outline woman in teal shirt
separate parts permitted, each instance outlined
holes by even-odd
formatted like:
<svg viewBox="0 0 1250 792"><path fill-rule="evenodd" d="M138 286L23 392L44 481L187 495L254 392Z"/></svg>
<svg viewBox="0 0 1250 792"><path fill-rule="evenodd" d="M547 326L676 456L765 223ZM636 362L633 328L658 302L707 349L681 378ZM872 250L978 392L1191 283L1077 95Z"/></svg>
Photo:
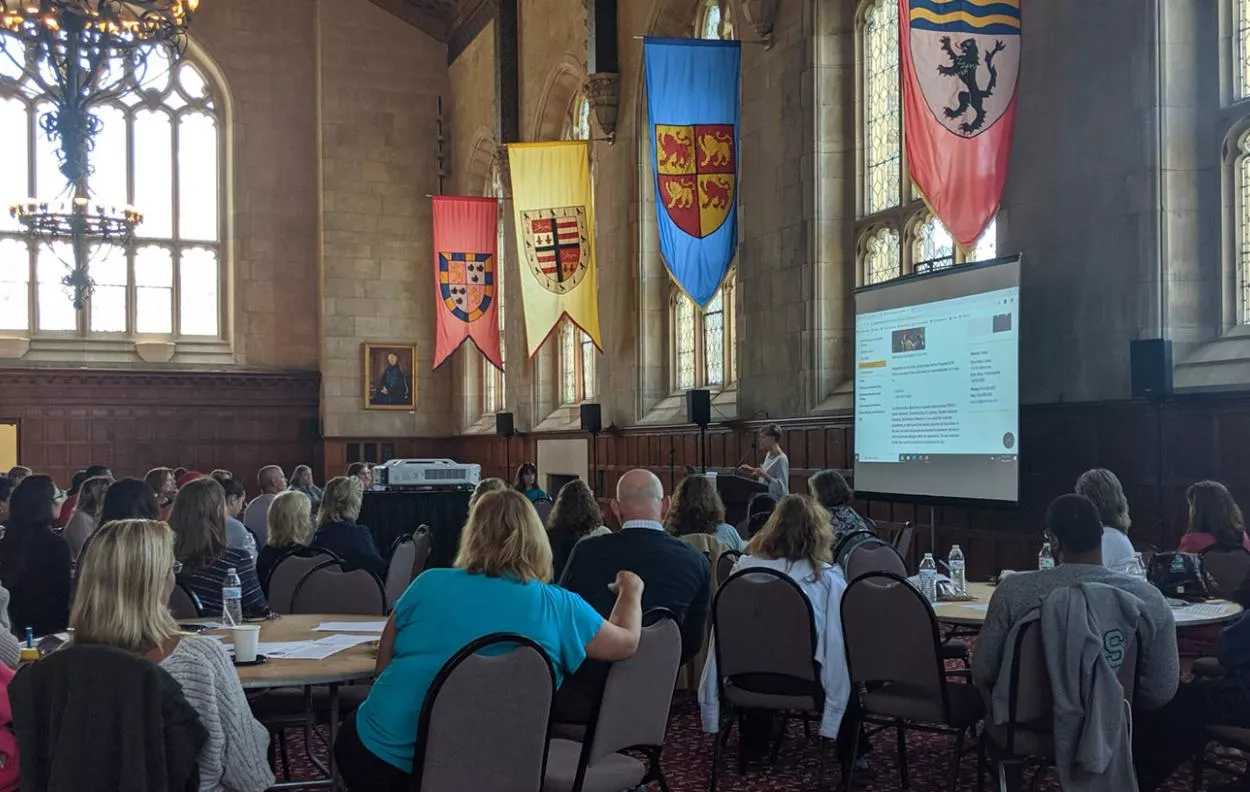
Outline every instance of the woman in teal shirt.
<svg viewBox="0 0 1250 792"><path fill-rule="evenodd" d="M527 462L520 465L517 471L515 488L533 502L541 500L550 500L550 495L537 486L537 469L535 465Z"/></svg>
<svg viewBox="0 0 1250 792"><path fill-rule="evenodd" d="M631 572L621 572L616 579L618 600L607 622L578 595L550 584L552 556L544 528L530 502L518 491L487 492L476 504L464 529L454 569L430 569L420 575L400 598L383 631L376 667L377 678L365 702L345 721L336 741L335 754L343 781L351 792L405 792L410 788L417 727L426 692L440 669L460 648L478 638L496 632L518 633L539 643L553 663L557 687L588 658L610 662L632 657L640 636L642 581Z"/></svg>

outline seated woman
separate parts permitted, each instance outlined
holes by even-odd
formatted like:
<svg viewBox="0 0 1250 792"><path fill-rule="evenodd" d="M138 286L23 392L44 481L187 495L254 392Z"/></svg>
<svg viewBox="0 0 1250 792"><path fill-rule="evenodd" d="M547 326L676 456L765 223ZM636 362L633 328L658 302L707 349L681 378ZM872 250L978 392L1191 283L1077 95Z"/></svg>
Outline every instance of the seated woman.
<svg viewBox="0 0 1250 792"><path fill-rule="evenodd" d="M835 470L823 470L812 476L808 483L810 495L829 512L831 525L834 532L835 540L844 534L857 530L871 530L871 526L858 514L850 504L854 497L854 492L841 473Z"/></svg>
<svg viewBox="0 0 1250 792"><path fill-rule="evenodd" d="M725 512L723 503L711 479L695 473L684 478L674 492L664 527L672 534L682 538L702 534L714 537L728 550L742 551L745 545L736 528L724 522ZM715 570L719 553L715 553L711 567Z"/></svg>
<svg viewBox="0 0 1250 792"><path fill-rule="evenodd" d="M288 555L315 552L306 546L311 527L311 506L308 496L301 492L288 490L277 495L267 513L268 542L260 552L256 565L262 589L268 598L269 579L278 562Z"/></svg>
<svg viewBox="0 0 1250 792"><path fill-rule="evenodd" d="M143 481L131 477L113 482L108 488L95 519L95 525L98 527L115 520L128 519L157 519L159 511L155 494Z"/></svg>
<svg viewBox="0 0 1250 792"><path fill-rule="evenodd" d="M205 612L216 615L222 613L222 587L230 569L234 569L241 582L242 594L241 602L244 615L250 617L269 616L269 611L251 555L245 550L228 546L225 524L225 494L220 484L212 478L201 478L188 483L176 496L170 520L175 539L175 556L183 566L177 580L198 596Z"/></svg>
<svg viewBox="0 0 1250 792"><path fill-rule="evenodd" d="M0 541L0 582L11 594L8 610L12 632L23 637L28 626L37 637L63 631L69 622L71 579L71 555L68 540L52 531L57 515L56 508L57 489L51 478L45 475L31 475L22 480L10 497L10 512L3 537Z"/></svg>
<svg viewBox="0 0 1250 792"><path fill-rule="evenodd" d="M468 504L470 512L478 500L485 494L489 492L500 491L508 489L508 483L502 479L493 477L490 477L480 480L472 493Z"/></svg>
<svg viewBox="0 0 1250 792"><path fill-rule="evenodd" d="M1189 508L1189 521L1186 533L1181 538L1178 549L1182 552L1199 553L1213 546L1222 549L1242 547L1250 552L1250 537L1247 537L1243 515L1238 505L1226 487L1218 482L1208 480L1198 482L1190 486L1186 492L1186 498Z"/></svg>
<svg viewBox="0 0 1250 792"><path fill-rule="evenodd" d="M515 486L516 490L522 493L532 502L540 500L550 500L550 496L536 484L538 472L535 464L526 462L519 466L517 470Z"/></svg>
<svg viewBox="0 0 1250 792"><path fill-rule="evenodd" d="M317 529L311 541L311 546L328 550L343 560L346 569L364 568L385 581L387 570L387 564L377 549L370 529L356 523L362 504L364 490L359 477L336 477L327 483L317 519Z"/></svg>
<svg viewBox="0 0 1250 792"><path fill-rule="evenodd" d="M318 509L324 494L323 489L315 485L311 468L307 465L299 465L292 472L288 489L292 491L301 492L309 498L313 509Z"/></svg>
<svg viewBox="0 0 1250 792"><path fill-rule="evenodd" d="M478 638L496 632L517 633L538 642L554 665L557 686L587 658L613 662L633 656L640 638L642 581L630 572L620 572L616 579L618 598L608 622L577 595L548 583L551 578L551 549L535 510L519 492L491 492L480 499L463 531L455 569L429 569L417 578L398 601L383 634L377 658L377 678L365 702L346 720L336 742L335 753L342 778L351 792L389 792L409 789L419 716L428 688L439 670L460 648Z"/></svg>
<svg viewBox="0 0 1250 792"><path fill-rule="evenodd" d="M553 580L558 580L575 545L585 538L609 534L610 530L604 526L601 509L587 484L578 478L567 483L560 489L548 519L548 537L553 553Z"/></svg>
<svg viewBox="0 0 1250 792"><path fill-rule="evenodd" d="M826 510L807 496L792 495L782 498L768 523L748 544L746 553L733 568L735 572L745 569L766 568L782 572L796 582L811 603L817 636L815 658L821 668L820 681L825 692L825 704L820 726L820 736L832 739L838 738L851 691L840 616L841 597L847 586L842 570L831 564L833 533ZM698 694L704 732L717 733L720 727L719 696L715 652L709 651ZM850 756L849 745L844 734L839 740L839 755Z"/></svg>
<svg viewBox="0 0 1250 792"><path fill-rule="evenodd" d="M177 480L172 469L165 467L158 467L150 470L145 474L144 481L153 492L156 498L160 517L163 520L168 520L172 507L173 502L178 490Z"/></svg>
<svg viewBox="0 0 1250 792"><path fill-rule="evenodd" d="M747 541L754 537L765 525L776 507L778 499L770 493L765 492L753 494L747 504L747 518L736 526L740 536Z"/></svg>
<svg viewBox="0 0 1250 792"><path fill-rule="evenodd" d="M74 512L62 533L70 545L72 557L76 560L86 542L96 527L95 516L102 506L106 493L113 481L111 477L97 476L86 480L80 487Z"/></svg>
<svg viewBox="0 0 1250 792"><path fill-rule="evenodd" d="M181 686L186 699L196 711L209 736L198 757L200 792L260 792L275 782L267 760L268 730L254 718L228 653L221 643L203 636L181 634L166 605L175 583L174 537L165 523L143 520L114 521L101 528L79 574L78 585L70 623L75 643L104 645L141 655L162 666Z"/></svg>
<svg viewBox="0 0 1250 792"><path fill-rule="evenodd" d="M234 478L221 478L213 477L222 487L225 494L226 512L225 522L228 546L245 550L255 559L257 558L256 538L247 528L239 518L245 509L247 497L246 488Z"/></svg>
<svg viewBox="0 0 1250 792"><path fill-rule="evenodd" d="M1082 474L1076 482L1074 493L1085 497L1093 503L1097 509L1103 526L1102 549L1103 567L1117 571L1126 571L1135 556L1135 549L1127 536L1131 523L1128 502L1120 482L1111 471L1104 469L1091 469Z"/></svg>

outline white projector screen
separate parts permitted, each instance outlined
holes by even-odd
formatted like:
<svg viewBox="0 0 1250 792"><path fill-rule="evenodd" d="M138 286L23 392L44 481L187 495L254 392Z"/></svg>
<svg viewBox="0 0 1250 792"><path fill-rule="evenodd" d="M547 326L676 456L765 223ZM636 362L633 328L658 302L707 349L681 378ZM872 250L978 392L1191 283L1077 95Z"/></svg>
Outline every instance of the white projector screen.
<svg viewBox="0 0 1250 792"><path fill-rule="evenodd" d="M856 323L854 489L865 495L903 495L927 498L1013 502L1018 500L1019 411L1018 378L1020 264L1018 257L889 282L856 291Z"/></svg>

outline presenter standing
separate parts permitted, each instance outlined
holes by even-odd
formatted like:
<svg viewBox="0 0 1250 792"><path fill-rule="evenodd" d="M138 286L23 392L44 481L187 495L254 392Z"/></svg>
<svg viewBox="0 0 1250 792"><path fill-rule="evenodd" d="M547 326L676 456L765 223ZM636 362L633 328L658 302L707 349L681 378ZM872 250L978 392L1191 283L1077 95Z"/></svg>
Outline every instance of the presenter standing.
<svg viewBox="0 0 1250 792"><path fill-rule="evenodd" d="M754 478L768 486L769 493L779 499L789 493L789 474L790 468L788 458L780 445L781 429L777 424L771 424L759 431L759 442L766 454L762 467L743 465L737 470L740 474Z"/></svg>

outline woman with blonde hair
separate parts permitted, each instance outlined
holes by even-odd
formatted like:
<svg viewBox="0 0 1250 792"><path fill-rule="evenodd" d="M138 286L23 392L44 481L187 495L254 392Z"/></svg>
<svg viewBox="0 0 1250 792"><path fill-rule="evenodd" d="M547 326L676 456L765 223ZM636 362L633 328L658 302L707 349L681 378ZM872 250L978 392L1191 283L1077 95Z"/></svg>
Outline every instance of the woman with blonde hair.
<svg viewBox="0 0 1250 792"><path fill-rule="evenodd" d="M93 537L92 548L79 571L77 590L70 621L74 643L104 645L141 655L160 665L181 685L185 698L197 712L209 736L198 758L200 792L260 792L275 782L267 760L268 730L255 720L224 645L207 637L182 634L167 607L179 565L174 558L174 537L166 524L148 520L123 520L103 525Z"/></svg>
<svg viewBox="0 0 1250 792"><path fill-rule="evenodd" d="M304 492L288 490L277 495L267 513L268 543L261 549L256 564L262 589L267 597L269 579L278 563L289 555L307 555L316 552L306 546L311 529L311 505L309 497Z"/></svg>
<svg viewBox="0 0 1250 792"><path fill-rule="evenodd" d="M747 552L734 567L735 573L745 569L769 569L785 574L797 584L811 604L817 636L815 659L820 665L825 701L820 727L821 737L837 739L850 696L851 688L846 661L840 613L841 597L847 585L843 572L831 563L833 532L827 511L809 496L789 495L781 499L769 520L747 545ZM716 733L720 726L715 651L709 651L698 694L704 732ZM850 744L839 746L839 755L850 757ZM843 734L840 743L849 737Z"/></svg>
<svg viewBox="0 0 1250 792"><path fill-rule="evenodd" d="M409 789L419 716L429 686L444 663L466 644L493 632L517 633L538 642L553 663L557 686L587 658L613 662L633 656L640 636L642 581L630 571L616 575L617 602L608 622L576 594L550 584L552 558L545 531L534 508L522 493L509 490L485 494L477 503L463 531L455 569L426 569L399 599L383 633L377 659L377 678L366 701L345 722L335 746L339 770L350 792L389 792Z"/></svg>
<svg viewBox="0 0 1250 792"><path fill-rule="evenodd" d="M292 472L289 482L288 490L300 492L307 496L310 500L314 509L318 508L324 495L323 489L316 486L310 466L306 465L298 465Z"/></svg>
<svg viewBox="0 0 1250 792"><path fill-rule="evenodd" d="M86 542L96 528L95 516L103 504L105 496L114 479L108 476L97 476L86 480L79 489L74 512L66 526L63 533L70 546L72 557L77 560Z"/></svg>
<svg viewBox="0 0 1250 792"><path fill-rule="evenodd" d="M176 558L184 566L179 581L197 595L208 614L219 615L222 610L222 588L229 571L233 569L241 581L243 614L253 617L270 615L251 554L247 550L229 546L226 531L226 505L224 488L213 478L200 478L186 484L177 494L169 521L174 533Z"/></svg>
<svg viewBox="0 0 1250 792"><path fill-rule="evenodd" d="M1086 471L1078 478L1074 490L1075 494L1082 495L1095 505L1103 527L1102 546L1103 567L1117 571L1125 571L1135 556L1135 549L1127 536L1131 523L1128 501L1118 478L1110 470L1098 468Z"/></svg>
<svg viewBox="0 0 1250 792"><path fill-rule="evenodd" d="M469 504L468 503L470 512L479 499L486 493L505 490L509 488L508 483L502 479L495 477L490 477L480 480L470 497Z"/></svg>
<svg viewBox="0 0 1250 792"><path fill-rule="evenodd" d="M356 523L363 501L364 486L358 476L347 476L333 478L327 483L317 520L317 529L311 541L311 547L328 550L341 558L347 569L364 568L385 581L387 566L376 546L370 528Z"/></svg>

